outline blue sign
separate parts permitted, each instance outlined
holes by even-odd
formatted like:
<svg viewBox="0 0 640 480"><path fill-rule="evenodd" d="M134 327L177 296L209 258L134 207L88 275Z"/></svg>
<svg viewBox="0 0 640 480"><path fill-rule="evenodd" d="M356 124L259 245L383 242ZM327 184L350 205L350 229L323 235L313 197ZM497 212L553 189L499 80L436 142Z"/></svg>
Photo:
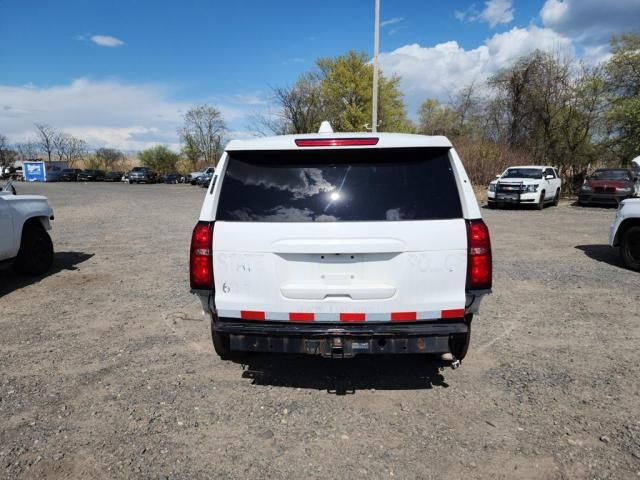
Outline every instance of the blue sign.
<svg viewBox="0 0 640 480"><path fill-rule="evenodd" d="M44 162L23 162L23 176L25 181L34 182L46 182L46 171Z"/></svg>

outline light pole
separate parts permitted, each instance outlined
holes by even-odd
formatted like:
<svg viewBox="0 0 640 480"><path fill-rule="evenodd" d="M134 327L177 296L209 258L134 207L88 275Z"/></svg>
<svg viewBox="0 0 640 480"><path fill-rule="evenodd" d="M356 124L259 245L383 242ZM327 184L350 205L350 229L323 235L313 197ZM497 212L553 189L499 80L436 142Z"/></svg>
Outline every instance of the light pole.
<svg viewBox="0 0 640 480"><path fill-rule="evenodd" d="M374 44L373 79L372 106L372 132L377 132L378 120L378 71L379 41L379 26L380 20L379 16L380 10L380 0L375 0L375 10L374 33Z"/></svg>

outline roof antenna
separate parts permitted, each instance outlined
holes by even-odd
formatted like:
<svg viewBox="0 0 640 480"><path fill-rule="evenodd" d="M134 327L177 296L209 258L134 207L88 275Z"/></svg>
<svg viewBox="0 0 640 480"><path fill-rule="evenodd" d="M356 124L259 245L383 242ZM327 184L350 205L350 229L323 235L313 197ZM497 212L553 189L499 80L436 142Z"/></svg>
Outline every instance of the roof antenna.
<svg viewBox="0 0 640 480"><path fill-rule="evenodd" d="M318 133L323 134L327 134L334 133L333 129L331 125L328 121L322 121Z"/></svg>

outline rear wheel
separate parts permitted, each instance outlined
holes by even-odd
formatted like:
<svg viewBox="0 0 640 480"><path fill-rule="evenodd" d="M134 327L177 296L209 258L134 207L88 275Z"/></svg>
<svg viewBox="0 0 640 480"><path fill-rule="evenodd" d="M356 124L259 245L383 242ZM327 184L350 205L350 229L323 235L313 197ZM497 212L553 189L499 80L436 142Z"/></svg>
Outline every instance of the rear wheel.
<svg viewBox="0 0 640 480"><path fill-rule="evenodd" d="M466 323L468 328L466 333L462 333L452 334L449 339L449 345L451 353L455 359L462 361L466 356L469 347L471 335L471 327L472 315L467 315L465 324Z"/></svg>
<svg viewBox="0 0 640 480"><path fill-rule="evenodd" d="M211 321L211 328L212 340L215 352L219 356L221 360L232 360L245 357L247 356L247 352L237 351L232 351L230 347L230 340L229 335L217 333L215 330L213 319Z"/></svg>
<svg viewBox="0 0 640 480"><path fill-rule="evenodd" d="M560 194L560 190L558 189L555 194L553 202L553 206L558 206L559 204Z"/></svg>
<svg viewBox="0 0 640 480"><path fill-rule="evenodd" d="M469 330L467 333L461 334L454 334L451 336L449 341L451 353L455 359L462 361L466 356L470 342L471 335Z"/></svg>
<svg viewBox="0 0 640 480"><path fill-rule="evenodd" d="M536 206L538 210L542 210L544 209L545 201L545 195L546 195L545 191L542 191L540 195L540 199L537 205Z"/></svg>
<svg viewBox="0 0 640 480"><path fill-rule="evenodd" d="M53 260L53 245L50 237L41 224L37 223L26 224L23 230L20 248L14 264L15 269L19 272L29 275L41 275L47 272L51 267Z"/></svg>
<svg viewBox="0 0 640 480"><path fill-rule="evenodd" d="M487 203L487 207L490 209L495 209L496 207L496 202L492 201L488 201Z"/></svg>
<svg viewBox="0 0 640 480"><path fill-rule="evenodd" d="M640 271L640 226L632 226L623 233L620 244L620 256L625 266L630 269L636 271Z"/></svg>

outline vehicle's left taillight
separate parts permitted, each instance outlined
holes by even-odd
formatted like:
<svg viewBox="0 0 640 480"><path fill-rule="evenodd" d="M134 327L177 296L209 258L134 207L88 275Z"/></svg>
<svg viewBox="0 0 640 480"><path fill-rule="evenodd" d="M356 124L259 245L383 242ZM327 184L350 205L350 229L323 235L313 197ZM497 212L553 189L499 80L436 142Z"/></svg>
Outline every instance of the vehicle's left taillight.
<svg viewBox="0 0 640 480"><path fill-rule="evenodd" d="M214 222L209 222L199 221L194 229L192 236L190 254L190 281L191 289L198 290L212 290L214 281L212 255L213 239Z"/></svg>
<svg viewBox="0 0 640 480"><path fill-rule="evenodd" d="M489 231L485 223L481 219L467 220L467 229L468 249L467 262L468 260L466 290L490 290L492 287L492 255Z"/></svg>

